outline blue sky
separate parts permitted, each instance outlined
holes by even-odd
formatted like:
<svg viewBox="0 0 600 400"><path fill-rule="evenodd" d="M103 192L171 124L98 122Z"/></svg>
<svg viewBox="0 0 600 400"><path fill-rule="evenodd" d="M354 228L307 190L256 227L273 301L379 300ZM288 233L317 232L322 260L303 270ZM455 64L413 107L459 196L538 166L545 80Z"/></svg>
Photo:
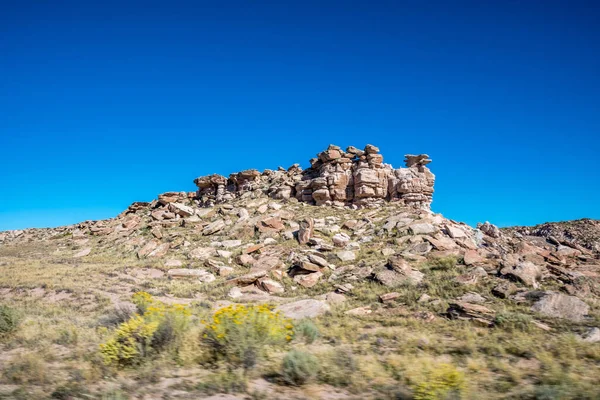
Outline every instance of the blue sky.
<svg viewBox="0 0 600 400"><path fill-rule="evenodd" d="M166 190L194 190L193 178L210 173L226 174L248 168L274 168L299 162L303 164L329 144L364 146L368 142L380 147L386 161L400 167L405 153L428 153L434 161L429 165L437 177L433 211L470 224L487 220L502 226L600 216L600 2L575 1L328 1L250 2L246 1L180 2L81 1L29 2L25 0L0 4L0 230L52 226L114 216L134 201L151 200Z"/></svg>

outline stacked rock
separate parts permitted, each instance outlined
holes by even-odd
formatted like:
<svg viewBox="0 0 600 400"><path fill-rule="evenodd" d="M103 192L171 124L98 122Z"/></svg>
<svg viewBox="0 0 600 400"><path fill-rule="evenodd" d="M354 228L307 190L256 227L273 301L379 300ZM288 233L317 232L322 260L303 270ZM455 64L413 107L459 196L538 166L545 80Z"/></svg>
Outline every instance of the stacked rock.
<svg viewBox="0 0 600 400"><path fill-rule="evenodd" d="M389 164L383 164L383 157L376 146L367 145L363 151L351 146L344 151L339 146L331 145L310 161L311 167L303 171L297 163L288 169L268 170L262 173L256 170L248 170L230 175L228 179L219 175L212 175L198 178L193 182L198 186L197 199L201 205L208 206L226 201L245 194L265 194L276 199L287 199L294 197L299 201L317 205L372 207L387 201L399 201L406 205L421 208L429 208L432 198L435 177L426 166L431 161L427 155L407 155L405 160L407 168L393 169Z"/></svg>

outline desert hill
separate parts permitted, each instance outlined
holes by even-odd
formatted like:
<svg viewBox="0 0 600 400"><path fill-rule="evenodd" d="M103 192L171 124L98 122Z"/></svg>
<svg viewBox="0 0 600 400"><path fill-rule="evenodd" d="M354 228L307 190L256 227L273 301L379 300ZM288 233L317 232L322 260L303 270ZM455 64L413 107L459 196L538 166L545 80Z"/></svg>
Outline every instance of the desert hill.
<svg viewBox="0 0 600 400"><path fill-rule="evenodd" d="M600 392L593 377L600 375L600 222L588 219L500 229L486 222L474 228L431 211L435 177L427 166L431 161L427 155L406 155L406 167L395 168L385 163L376 146L342 149L333 145L311 160L311 167L303 171L298 165L266 171L248 170L226 176L212 175L195 179L196 192L165 192L152 202L136 202L115 218L55 228L0 232L0 302L18 311L21 323L14 331L2 337L0 397L40 398L64 389L67 399L114 395L129 398L327 398L598 398ZM273 347L268 355L253 361L252 371L240 375L231 368L205 361L200 343L205 319L231 304L265 304L293 322L295 333L287 349ZM134 368L111 368L99 362L98 345L140 308L130 298L141 291L163 304L180 304L190 308L192 320L181 341L166 350L155 349ZM287 375L278 368L286 351L294 348L315 356L315 372L301 385L281 382ZM309 324L318 334L310 341L303 341L298 325ZM227 397L216 397L224 392L235 392Z"/></svg>

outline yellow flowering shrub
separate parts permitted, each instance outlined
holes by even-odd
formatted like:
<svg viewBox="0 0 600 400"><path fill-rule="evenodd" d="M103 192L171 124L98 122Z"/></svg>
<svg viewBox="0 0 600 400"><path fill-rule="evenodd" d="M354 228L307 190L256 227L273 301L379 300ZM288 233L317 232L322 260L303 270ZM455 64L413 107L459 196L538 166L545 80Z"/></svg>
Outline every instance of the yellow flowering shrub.
<svg viewBox="0 0 600 400"><path fill-rule="evenodd" d="M147 355L151 348L151 342L153 335L156 330L158 325L158 321L149 322L140 316L136 315L129 320L121 324L115 331L113 335L107 342L100 345L100 348L105 364L109 364L122 367L138 364Z"/></svg>
<svg viewBox="0 0 600 400"><path fill-rule="evenodd" d="M136 305L140 313L135 315L116 329L111 338L100 346L100 351L105 364L120 367L135 365L140 363L153 352L158 352L164 349L169 345L176 347L182 334L187 328L191 313L188 308L180 304L169 305L153 299L151 295L145 292L139 292L132 295L132 300Z"/></svg>
<svg viewBox="0 0 600 400"><path fill-rule="evenodd" d="M282 316L279 312L275 312L267 305L254 305L250 306L238 305L232 305L215 311L211 321L207 322L203 337L204 342L209 345L213 361L223 360L233 366L241 366L249 368L255 365L258 358L264 355L265 345L273 346L282 345L292 340L294 328L290 320Z"/></svg>
<svg viewBox="0 0 600 400"><path fill-rule="evenodd" d="M450 398L457 399L461 398L466 386L466 382L464 374L452 365L448 364L440 364L434 369L429 371L428 378L418 384L414 388L414 400L442 400Z"/></svg>

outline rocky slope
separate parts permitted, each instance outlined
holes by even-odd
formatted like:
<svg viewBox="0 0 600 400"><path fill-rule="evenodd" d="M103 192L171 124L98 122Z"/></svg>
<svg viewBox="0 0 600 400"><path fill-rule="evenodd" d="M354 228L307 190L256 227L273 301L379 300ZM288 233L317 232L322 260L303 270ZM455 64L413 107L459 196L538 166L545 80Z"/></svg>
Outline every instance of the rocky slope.
<svg viewBox="0 0 600 400"><path fill-rule="evenodd" d="M465 272L454 279L457 285L472 286L483 279L490 283L490 295L509 301L529 303L533 312L578 322L589 320L590 303L598 303L600 270L600 221L586 220L501 229L485 222L476 229L430 211L434 177L426 166L430 161L427 155L406 155L407 167L395 169L385 163L377 148L368 144L364 151L351 147L344 151L333 145L311 160L311 167L303 171L298 165L261 172L248 170L225 177L214 175L196 178L197 192L164 192L153 202L136 202L116 218L51 229L30 229L0 233L0 243L4 246L51 240L60 245L73 247L73 258L116 251L120 254L162 260L170 278L209 282L219 279L232 287L228 297L239 298L248 295L275 295L295 290L298 286L310 288L325 280L335 288L334 294L322 293L322 299L351 292L354 282L369 280L393 289L408 283L417 285L424 279L420 267L429 262L453 258L466 267ZM494 312L480 305L481 298L460 298L447 309L447 317L474 320L485 325L493 325Z"/></svg>

